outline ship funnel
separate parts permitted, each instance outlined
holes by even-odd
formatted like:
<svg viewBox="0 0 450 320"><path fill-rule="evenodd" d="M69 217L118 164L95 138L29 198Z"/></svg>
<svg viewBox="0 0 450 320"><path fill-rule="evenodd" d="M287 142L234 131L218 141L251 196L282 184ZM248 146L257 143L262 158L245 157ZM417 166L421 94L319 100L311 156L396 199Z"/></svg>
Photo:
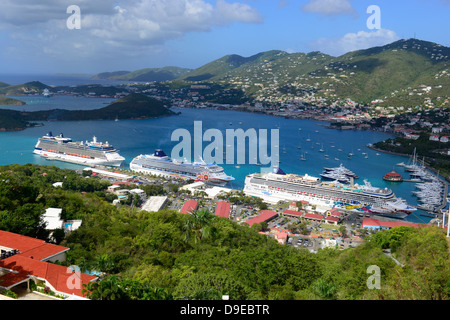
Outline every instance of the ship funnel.
<svg viewBox="0 0 450 320"><path fill-rule="evenodd" d="M285 175L285 173L282 169L278 167L274 167L273 169L273 173L283 175Z"/></svg>

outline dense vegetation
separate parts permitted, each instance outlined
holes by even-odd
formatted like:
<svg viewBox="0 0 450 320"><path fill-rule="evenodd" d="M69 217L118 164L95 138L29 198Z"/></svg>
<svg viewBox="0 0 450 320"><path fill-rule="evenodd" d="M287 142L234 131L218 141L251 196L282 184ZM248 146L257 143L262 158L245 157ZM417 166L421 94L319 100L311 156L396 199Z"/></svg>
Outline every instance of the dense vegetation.
<svg viewBox="0 0 450 320"><path fill-rule="evenodd" d="M434 227L414 228L402 227L376 233L368 237L366 242L358 247L345 250L326 249L314 254L305 249L283 246L246 225L240 225L227 219L215 217L207 211L200 210L191 215L165 210L155 213L146 212L124 206L116 207L107 202L104 191L107 185L94 178L85 178L69 170L32 165L0 167L0 229L16 232L45 239L45 233L39 220L39 214L48 206L62 207L66 218L70 216L84 219L79 229L69 234L59 243L70 247L67 264L76 264L83 270L96 270L106 273L101 281L90 284L86 289L91 299L219 299L224 292L234 299L450 299L449 246L443 230ZM381 288L370 290L367 286L367 267L377 265L381 272ZM399 266L382 251L389 247L392 253L404 266ZM63 188L54 188L51 183L63 181Z"/></svg>

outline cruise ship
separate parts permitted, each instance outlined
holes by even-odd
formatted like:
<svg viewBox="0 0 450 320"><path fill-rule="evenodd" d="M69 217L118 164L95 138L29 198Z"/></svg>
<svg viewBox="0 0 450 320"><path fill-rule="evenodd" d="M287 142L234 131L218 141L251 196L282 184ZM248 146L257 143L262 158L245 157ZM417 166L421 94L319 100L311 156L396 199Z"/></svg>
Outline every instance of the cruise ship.
<svg viewBox="0 0 450 320"><path fill-rule="evenodd" d="M313 177L308 175L286 174L280 168L275 167L273 172L261 173L254 173L247 176L245 182L244 193L251 196L259 197L269 202L274 203L280 201L293 201L306 200L312 204L349 209L362 210L366 211L370 210L370 213L397 218L403 218L416 209L413 207L406 205L402 199L396 197L392 190L373 187L369 182L365 180L363 185L354 184L349 185L333 182L321 181L321 178Z"/></svg>
<svg viewBox="0 0 450 320"><path fill-rule="evenodd" d="M51 131L39 139L33 152L50 160L56 160L68 162L85 165L97 165L114 166L119 167L125 159L125 158L119 155L118 151L112 145L107 142L98 142L96 137L94 136L92 142L74 141L69 137L64 137L62 133L58 136L53 136Z"/></svg>
<svg viewBox="0 0 450 320"><path fill-rule="evenodd" d="M199 162L180 161L171 158L165 154L163 150L158 149L152 154L145 154L135 157L130 164L130 168L132 171L152 174L170 178L179 178L185 180L189 180L202 181L209 184L221 185L222 186L231 181L235 180L233 176L228 176L221 167L216 164L208 164L203 161Z"/></svg>

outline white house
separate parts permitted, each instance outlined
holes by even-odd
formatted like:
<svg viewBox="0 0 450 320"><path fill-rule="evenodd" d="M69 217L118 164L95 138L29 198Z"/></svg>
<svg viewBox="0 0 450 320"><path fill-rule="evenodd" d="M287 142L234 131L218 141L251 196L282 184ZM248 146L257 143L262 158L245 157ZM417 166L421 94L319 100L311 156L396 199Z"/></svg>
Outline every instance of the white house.
<svg viewBox="0 0 450 320"><path fill-rule="evenodd" d="M48 230L52 230L59 229L63 227L63 220L61 220L61 216L62 210L61 208L47 208L45 213L42 216L43 221L45 222L46 226L45 228Z"/></svg>
<svg viewBox="0 0 450 320"><path fill-rule="evenodd" d="M449 141L448 136L442 136L440 139L441 142L447 143Z"/></svg>
<svg viewBox="0 0 450 320"><path fill-rule="evenodd" d="M431 141L439 141L439 136L437 135L431 135L429 139Z"/></svg>

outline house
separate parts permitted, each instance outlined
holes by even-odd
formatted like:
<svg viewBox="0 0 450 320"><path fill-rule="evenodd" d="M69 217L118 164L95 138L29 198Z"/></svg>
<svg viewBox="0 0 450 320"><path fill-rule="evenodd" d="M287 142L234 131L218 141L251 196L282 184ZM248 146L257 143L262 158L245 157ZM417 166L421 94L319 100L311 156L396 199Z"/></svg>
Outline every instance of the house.
<svg viewBox="0 0 450 320"><path fill-rule="evenodd" d="M63 226L63 221L61 218L62 209L60 208L47 208L44 214L41 216L45 224L45 228L48 230L52 230L61 229Z"/></svg>
<svg viewBox="0 0 450 320"><path fill-rule="evenodd" d="M82 292L83 286L88 283L97 279L97 277L83 273L77 271L67 267L53 263L57 261L66 261L66 253L70 248L48 243L38 239L0 230L0 248L1 252L0 261L0 289L6 290L13 289L23 289L30 290L30 282L41 283L56 293L66 297L73 295L80 297L85 296Z"/></svg>
<svg viewBox="0 0 450 320"><path fill-rule="evenodd" d="M442 132L444 128L442 127L433 127L432 129L432 133L440 133Z"/></svg>
<svg viewBox="0 0 450 320"><path fill-rule="evenodd" d="M431 135L429 138L430 141L439 141L439 136L437 135Z"/></svg>
<svg viewBox="0 0 450 320"><path fill-rule="evenodd" d="M449 141L448 136L443 136L440 138L440 142L448 143L447 142Z"/></svg>

